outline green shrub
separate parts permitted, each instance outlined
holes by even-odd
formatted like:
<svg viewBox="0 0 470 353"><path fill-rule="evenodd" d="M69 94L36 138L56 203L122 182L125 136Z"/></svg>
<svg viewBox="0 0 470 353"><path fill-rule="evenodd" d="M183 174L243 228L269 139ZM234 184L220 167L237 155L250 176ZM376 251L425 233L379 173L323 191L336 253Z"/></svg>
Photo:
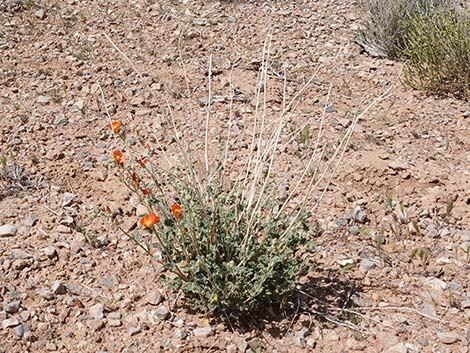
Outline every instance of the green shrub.
<svg viewBox="0 0 470 353"><path fill-rule="evenodd" d="M404 82L410 86L431 93L449 93L457 96L470 97L470 15L447 8L438 8L426 13L415 13L409 16L404 25L405 30L404 43L401 53L401 59L406 61L404 72Z"/></svg>
<svg viewBox="0 0 470 353"><path fill-rule="evenodd" d="M367 16L358 34L357 42L371 55L406 61L403 82L414 88L423 90L429 93L450 93L460 96L468 96L469 90L470 60L470 18L467 8L449 0L364 0L360 3Z"/></svg>

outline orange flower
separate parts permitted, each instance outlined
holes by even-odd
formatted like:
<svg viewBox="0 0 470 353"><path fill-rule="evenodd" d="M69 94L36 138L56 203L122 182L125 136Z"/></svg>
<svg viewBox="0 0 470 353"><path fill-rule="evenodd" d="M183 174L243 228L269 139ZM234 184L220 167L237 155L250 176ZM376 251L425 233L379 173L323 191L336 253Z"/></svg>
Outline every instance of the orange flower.
<svg viewBox="0 0 470 353"><path fill-rule="evenodd" d="M142 191L145 197L146 196L150 194L150 193L148 189L142 189Z"/></svg>
<svg viewBox="0 0 470 353"><path fill-rule="evenodd" d="M115 133L119 133L121 126L121 122L119 121L115 121L111 123L110 127L113 131Z"/></svg>
<svg viewBox="0 0 470 353"><path fill-rule="evenodd" d="M144 166L146 165L148 161L145 157L141 157L140 159L137 159L138 164L142 167L146 167Z"/></svg>
<svg viewBox="0 0 470 353"><path fill-rule="evenodd" d="M171 210L172 214L178 219L180 218L183 212L182 207L176 203L172 205Z"/></svg>
<svg viewBox="0 0 470 353"><path fill-rule="evenodd" d="M124 163L126 159L124 155L121 151L117 150L116 149L113 153L113 157L115 161L119 164L124 164Z"/></svg>
<svg viewBox="0 0 470 353"><path fill-rule="evenodd" d="M107 213L111 213L111 210L109 206L107 205L105 208L105 210Z"/></svg>
<svg viewBox="0 0 470 353"><path fill-rule="evenodd" d="M160 217L157 215L153 213L145 216L140 220L140 224L144 227L146 228L150 228L160 221Z"/></svg>
<svg viewBox="0 0 470 353"><path fill-rule="evenodd" d="M148 142L145 146L145 147L149 152L151 148L151 147L149 143Z"/></svg>

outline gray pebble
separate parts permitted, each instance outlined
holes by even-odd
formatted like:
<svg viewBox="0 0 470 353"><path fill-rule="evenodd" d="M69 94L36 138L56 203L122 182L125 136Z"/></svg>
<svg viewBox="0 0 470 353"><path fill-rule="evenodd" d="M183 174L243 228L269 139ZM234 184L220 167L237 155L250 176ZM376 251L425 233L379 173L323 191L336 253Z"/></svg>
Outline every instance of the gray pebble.
<svg viewBox="0 0 470 353"><path fill-rule="evenodd" d="M207 337L212 335L213 333L213 331L211 327L210 326L206 326L206 327L195 328L193 331L194 336L199 337Z"/></svg>
<svg viewBox="0 0 470 353"><path fill-rule="evenodd" d="M36 17L41 20L44 20L46 18L46 14L44 10L42 9L40 9L35 12L35 17Z"/></svg>
<svg viewBox="0 0 470 353"><path fill-rule="evenodd" d="M227 353L237 353L237 346L235 344L231 344L227 346L226 349Z"/></svg>
<svg viewBox="0 0 470 353"><path fill-rule="evenodd" d="M426 228L426 235L431 238L436 238L438 236L438 232L434 224L429 224Z"/></svg>
<svg viewBox="0 0 470 353"><path fill-rule="evenodd" d="M122 325L122 324L121 320L115 319L108 319L107 322L109 326L114 327L118 327Z"/></svg>
<svg viewBox="0 0 470 353"><path fill-rule="evenodd" d="M37 295L42 298L47 300L51 300L55 298L55 297L53 293L49 288L44 287L37 290Z"/></svg>
<svg viewBox="0 0 470 353"><path fill-rule="evenodd" d="M41 104L45 104L49 103L50 99L49 97L45 96L40 96L37 98L37 102Z"/></svg>
<svg viewBox="0 0 470 353"><path fill-rule="evenodd" d="M417 343L421 345L422 346L427 346L429 345L429 341L425 338L423 337L421 337L417 339Z"/></svg>
<svg viewBox="0 0 470 353"><path fill-rule="evenodd" d="M2 328L4 329L12 327L14 327L20 324L19 320L16 318L9 318L11 319L6 319L2 321Z"/></svg>
<svg viewBox="0 0 470 353"><path fill-rule="evenodd" d="M423 313L431 317L437 318L437 314L434 307L430 304L428 303L424 303L423 308Z"/></svg>
<svg viewBox="0 0 470 353"><path fill-rule="evenodd" d="M14 329L15 334L19 337L22 338L24 334L25 330L25 325L23 324L19 324L21 325L16 326Z"/></svg>
<svg viewBox="0 0 470 353"><path fill-rule="evenodd" d="M361 223L365 223L367 219L367 214L366 216L365 210L364 212L360 206L359 206L354 209L354 218L357 222Z"/></svg>
<svg viewBox="0 0 470 353"><path fill-rule="evenodd" d="M55 248L52 246L50 246L43 249L43 253L50 259L51 259L57 256L57 252Z"/></svg>
<svg viewBox="0 0 470 353"><path fill-rule="evenodd" d="M96 320L100 320L104 318L104 305L100 303L94 305L89 308L89 314L92 318Z"/></svg>
<svg viewBox="0 0 470 353"><path fill-rule="evenodd" d="M175 338L180 339L185 339L187 336L187 334L185 330L181 329L176 329L174 335Z"/></svg>
<svg viewBox="0 0 470 353"><path fill-rule="evenodd" d="M161 306L154 310L154 314L158 319L163 320L167 319L170 315L169 309L165 306L161 305L163 306Z"/></svg>
<svg viewBox="0 0 470 353"><path fill-rule="evenodd" d="M139 334L141 332L141 328L139 327L130 327L128 330L128 334L129 336L133 336Z"/></svg>
<svg viewBox="0 0 470 353"><path fill-rule="evenodd" d="M11 252L11 257L14 259L27 259L32 258L32 255L23 250L19 249L12 249Z"/></svg>
<svg viewBox="0 0 470 353"><path fill-rule="evenodd" d="M55 281L51 289L53 293L57 295L61 295L66 294L67 290L67 288L63 282L59 281Z"/></svg>
<svg viewBox="0 0 470 353"><path fill-rule="evenodd" d="M3 310L8 313L13 314L17 312L18 311L21 304L21 302L20 300L16 300L16 301L11 302L4 305Z"/></svg>
<svg viewBox="0 0 470 353"><path fill-rule="evenodd" d="M114 283L112 279L108 277L104 277L100 280L100 284L106 287L111 289L114 288Z"/></svg>
<svg viewBox="0 0 470 353"><path fill-rule="evenodd" d="M437 332L437 336L440 341L445 344L452 344L457 342L461 340L462 339L460 335L458 333L454 332Z"/></svg>
<svg viewBox="0 0 470 353"><path fill-rule="evenodd" d="M0 237L4 237L15 236L17 232L17 230L16 226L10 224L6 224L1 226L0 227Z"/></svg>
<svg viewBox="0 0 470 353"><path fill-rule="evenodd" d="M349 233L354 234L352 235L356 235L359 234L360 230L360 228L358 226L354 225L348 228Z"/></svg>
<svg viewBox="0 0 470 353"><path fill-rule="evenodd" d="M76 197L76 195L72 193L66 192L65 194L64 192L62 206L67 207L65 206L70 206L73 201Z"/></svg>
<svg viewBox="0 0 470 353"><path fill-rule="evenodd" d="M120 312L116 311L112 312L111 312L106 315L107 318L109 319L118 320L122 318L120 317L122 317Z"/></svg>
<svg viewBox="0 0 470 353"><path fill-rule="evenodd" d="M26 220L24 224L25 226L29 227L33 227L37 221L38 219L39 218L35 215L29 215Z"/></svg>
<svg viewBox="0 0 470 353"><path fill-rule="evenodd" d="M68 125L69 121L63 114L59 113L55 116L53 123L56 126L64 126Z"/></svg>
<svg viewBox="0 0 470 353"><path fill-rule="evenodd" d="M336 107L334 105L330 105L326 107L325 110L326 113L332 113L337 111Z"/></svg>
<svg viewBox="0 0 470 353"><path fill-rule="evenodd" d="M372 269L377 266L376 262L373 261L368 259L362 259L359 266L361 271L366 272Z"/></svg>
<svg viewBox="0 0 470 353"><path fill-rule="evenodd" d="M158 290L152 290L147 294L146 299L147 303L152 305L156 305L160 304L163 300L164 299L162 293Z"/></svg>

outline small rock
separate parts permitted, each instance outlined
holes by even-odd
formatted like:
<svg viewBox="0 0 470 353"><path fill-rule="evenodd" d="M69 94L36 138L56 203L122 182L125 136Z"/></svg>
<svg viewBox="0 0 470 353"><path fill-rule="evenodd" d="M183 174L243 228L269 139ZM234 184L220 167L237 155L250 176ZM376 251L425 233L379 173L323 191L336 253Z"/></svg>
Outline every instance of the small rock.
<svg viewBox="0 0 470 353"><path fill-rule="evenodd" d="M30 319L31 313L29 310L25 310L20 313L20 315L21 321L24 322Z"/></svg>
<svg viewBox="0 0 470 353"><path fill-rule="evenodd" d="M4 305L3 310L8 313L13 314L17 312L18 311L21 304L21 302L20 300L16 300L16 301L11 302Z"/></svg>
<svg viewBox="0 0 470 353"><path fill-rule="evenodd" d="M128 330L128 334L129 336L133 336L139 334L141 332L141 328L139 327L130 327Z"/></svg>
<svg viewBox="0 0 470 353"><path fill-rule="evenodd" d="M104 305L100 303L94 305L89 308L89 314L92 318L96 320L100 320L104 318Z"/></svg>
<svg viewBox="0 0 470 353"><path fill-rule="evenodd" d="M227 345L226 349L227 353L237 353L238 348L237 347L235 344L231 344Z"/></svg>
<svg viewBox="0 0 470 353"><path fill-rule="evenodd" d="M306 342L307 346L310 348L315 348L316 344L316 339L313 337L309 337Z"/></svg>
<svg viewBox="0 0 470 353"><path fill-rule="evenodd" d="M353 225L348 228L349 233L350 233L354 235L355 235L359 234L360 230L360 229L357 225Z"/></svg>
<svg viewBox="0 0 470 353"><path fill-rule="evenodd" d="M33 227L38 220L38 217L35 215L29 215L26 220L24 224L25 226L29 227Z"/></svg>
<svg viewBox="0 0 470 353"><path fill-rule="evenodd" d="M55 248L52 246L50 246L43 249L43 253L50 259L51 259L57 256L57 252Z"/></svg>
<svg viewBox="0 0 470 353"><path fill-rule="evenodd" d="M25 288L29 290L33 289L36 285L37 285L38 281L36 277L29 277L26 282L25 284Z"/></svg>
<svg viewBox="0 0 470 353"><path fill-rule="evenodd" d="M11 252L11 257L14 259L27 259L32 258L32 255L23 250L19 249L12 249Z"/></svg>
<svg viewBox="0 0 470 353"><path fill-rule="evenodd" d="M430 304L428 303L424 303L423 308L423 313L428 316L432 317L437 318L437 314L434 307Z"/></svg>
<svg viewBox="0 0 470 353"><path fill-rule="evenodd" d="M52 292L49 288L44 287L37 290L37 295L42 298L47 300L51 300L55 298L54 294Z"/></svg>
<svg viewBox="0 0 470 353"><path fill-rule="evenodd" d="M111 312L106 315L106 318L111 319L118 320L116 319L121 319L122 316L120 312L116 311L112 312Z"/></svg>
<svg viewBox="0 0 470 353"><path fill-rule="evenodd" d="M377 266L376 262L373 261L368 259L362 259L359 266L361 271L366 272L370 271L372 269Z"/></svg>
<svg viewBox="0 0 470 353"><path fill-rule="evenodd" d="M13 225L9 224L5 224L5 225L0 226L0 237L6 237L15 236L17 232L17 228Z"/></svg>
<svg viewBox="0 0 470 353"><path fill-rule="evenodd" d="M463 309L467 309L470 308L470 299L466 299L461 302L461 306Z"/></svg>
<svg viewBox="0 0 470 353"><path fill-rule="evenodd" d="M146 206L139 204L136 208L136 216L140 217L147 214L149 212Z"/></svg>
<svg viewBox="0 0 470 353"><path fill-rule="evenodd" d="M22 338L23 337L25 332L28 331L30 331L28 325L24 324L17 325L19 326L14 327L14 331L16 335L20 338Z"/></svg>
<svg viewBox="0 0 470 353"><path fill-rule="evenodd" d="M246 351L248 347L248 343L247 342L244 338L235 336L234 340L234 343L237 347L240 352L244 352Z"/></svg>
<svg viewBox="0 0 470 353"><path fill-rule="evenodd" d="M462 340L461 336L458 333L454 332L437 332L437 336L440 341L445 344L452 344Z"/></svg>
<svg viewBox="0 0 470 353"><path fill-rule="evenodd" d="M174 337L181 340L186 338L187 336L187 334L185 330L181 329L176 329L174 335Z"/></svg>
<svg viewBox="0 0 470 353"><path fill-rule="evenodd" d="M65 126L69 124L69 120L61 113L58 113L55 117L53 123L56 126Z"/></svg>
<svg viewBox="0 0 470 353"><path fill-rule="evenodd" d="M419 337L417 340L417 343L424 347L424 346L428 346L429 344L428 340L427 339L423 337Z"/></svg>
<svg viewBox="0 0 470 353"><path fill-rule="evenodd" d="M19 320L16 318L9 318L11 319L6 319L2 321L2 328L5 329L12 327L14 327L20 324Z"/></svg>
<svg viewBox="0 0 470 353"><path fill-rule="evenodd" d="M104 277L100 280L100 284L106 287L111 289L114 288L114 283L112 279L108 277Z"/></svg>
<svg viewBox="0 0 470 353"><path fill-rule="evenodd" d="M41 104L45 104L49 103L50 99L49 97L45 96L40 96L37 98L37 102Z"/></svg>
<svg viewBox="0 0 470 353"><path fill-rule="evenodd" d="M429 224L426 228L426 230L425 231L427 236L431 238L436 238L438 236L438 232L435 225L433 224Z"/></svg>
<svg viewBox="0 0 470 353"><path fill-rule="evenodd" d="M114 327L118 327L122 325L122 324L121 320L115 319L108 319L107 322L109 326Z"/></svg>
<svg viewBox="0 0 470 353"><path fill-rule="evenodd" d="M65 216L60 222L62 224L68 226L72 226L75 222L73 217L69 216Z"/></svg>
<svg viewBox="0 0 470 353"><path fill-rule="evenodd" d="M83 100L79 100L77 101L73 104L73 106L74 108L80 111L83 111L84 107L84 102Z"/></svg>
<svg viewBox="0 0 470 353"><path fill-rule="evenodd" d="M212 327L208 326L204 327L195 328L193 331L194 336L199 337L207 337L212 335L213 333Z"/></svg>
<svg viewBox="0 0 470 353"><path fill-rule="evenodd" d="M44 10L42 9L40 9L35 12L35 17L41 20L44 20L46 18L46 14Z"/></svg>
<svg viewBox="0 0 470 353"><path fill-rule="evenodd" d="M70 206L73 201L76 197L76 195L75 194L66 192L63 196L63 201L62 206Z"/></svg>
<svg viewBox="0 0 470 353"><path fill-rule="evenodd" d="M99 181L104 181L106 180L108 175L106 171L104 170L98 170L95 174L96 180Z"/></svg>
<svg viewBox="0 0 470 353"><path fill-rule="evenodd" d="M103 320L98 320L94 319L92 320L88 320L87 322L87 326L93 331L97 331L104 327L104 323Z"/></svg>
<svg viewBox="0 0 470 353"><path fill-rule="evenodd" d="M337 111L335 106L334 105L330 105L326 107L325 110L326 113L332 113Z"/></svg>
<svg viewBox="0 0 470 353"><path fill-rule="evenodd" d="M152 290L147 294L146 299L147 303L152 305L156 305L160 304L163 300L164 299L162 293L158 290Z"/></svg>
<svg viewBox="0 0 470 353"><path fill-rule="evenodd" d="M155 309L149 311L148 317L151 322L155 324L163 320L166 320L170 315L168 308L163 305Z"/></svg>
<svg viewBox="0 0 470 353"><path fill-rule="evenodd" d="M429 277L424 281L424 285L431 288L438 290L445 290L448 288L448 284L440 279L438 278L433 277Z"/></svg>
<svg viewBox="0 0 470 353"><path fill-rule="evenodd" d="M66 294L67 290L67 288L64 283L63 283L60 281L55 281L51 289L53 293L57 295L61 295Z"/></svg>
<svg viewBox="0 0 470 353"><path fill-rule="evenodd" d="M398 343L398 344L391 347L384 352L386 353L408 353L408 347L404 344L402 343Z"/></svg>
<svg viewBox="0 0 470 353"><path fill-rule="evenodd" d="M64 234L71 234L72 232L71 228L66 226L62 224L59 224L56 229L57 229L57 232Z"/></svg>
<svg viewBox="0 0 470 353"><path fill-rule="evenodd" d="M365 223L367 219L367 215L366 214L359 205L354 210L354 218L357 222L361 223Z"/></svg>
<svg viewBox="0 0 470 353"><path fill-rule="evenodd" d="M393 160L395 161L391 161L388 163L388 167L395 171L400 171L408 169L409 167L408 163L397 160Z"/></svg>
<svg viewBox="0 0 470 353"><path fill-rule="evenodd" d="M337 260L336 262L342 267L344 267L349 265L353 265L355 262L355 260L353 259L346 259L342 260Z"/></svg>
<svg viewBox="0 0 470 353"><path fill-rule="evenodd" d="M366 344L362 342L352 338L351 338L346 341L345 346L348 352L351 351L360 351L364 350L367 346Z"/></svg>
<svg viewBox="0 0 470 353"><path fill-rule="evenodd" d="M378 333L377 338L377 342L381 347L384 351L398 344L400 342L399 341L398 337L391 333L384 331L382 331Z"/></svg>

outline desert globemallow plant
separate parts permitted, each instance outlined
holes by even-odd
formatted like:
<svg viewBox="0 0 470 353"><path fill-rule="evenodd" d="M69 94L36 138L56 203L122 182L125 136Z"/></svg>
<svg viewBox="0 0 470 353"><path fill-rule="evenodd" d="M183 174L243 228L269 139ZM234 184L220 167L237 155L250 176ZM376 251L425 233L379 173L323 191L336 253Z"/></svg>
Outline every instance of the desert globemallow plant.
<svg viewBox="0 0 470 353"><path fill-rule="evenodd" d="M178 166L164 171L154 160L155 150L151 148L144 148L145 154L137 157L129 152L115 150L112 154L117 172L124 183L146 206L147 213L139 215L139 228L131 231L120 228L143 250L162 263L169 273L162 278L173 288L182 290L187 304L193 309L209 314L237 317L252 311L264 303L280 303L295 286L299 277L307 268L307 264L298 255L310 246L307 223L308 212L304 209L294 219L288 212L278 215L273 212L273 205L266 199L262 204L249 206L246 198L237 184L224 185L215 177L208 181L186 178ZM118 122L114 122L112 128L125 142L123 130Z"/></svg>
<svg viewBox="0 0 470 353"><path fill-rule="evenodd" d="M298 102L314 79L315 75L290 98L284 97L279 110L267 110L268 54L270 45L265 45L254 104L255 109L247 127L246 148L240 152L242 163L234 164L228 153L233 144L232 126L234 117L231 100L228 116L216 138L209 137L210 125L221 121L211 118L211 59L209 67L209 95L205 123L191 126L186 119L177 121L170 106L159 110L173 137L171 144L163 146L160 138L151 131L135 131L135 138L128 136L132 129L119 121L108 121L118 148L112 152L114 169L121 180L145 209L136 221L138 227L125 228L116 215L108 209L112 222L143 250L163 265L166 270L163 279L173 288L183 291L185 303L192 309L223 318L239 318L266 304L275 305L286 303L287 296L295 287L300 277L311 266L304 255L312 247L309 225L314 223L314 214L336 171L348 146L356 124L374 104L388 92L370 104L362 113L357 115L329 158L325 158L324 132L326 104L322 114L317 117L318 127L315 137L301 143L303 153L287 153L294 140L299 140L308 123L295 129L289 124ZM288 187L281 193L279 187L287 183Z"/></svg>

